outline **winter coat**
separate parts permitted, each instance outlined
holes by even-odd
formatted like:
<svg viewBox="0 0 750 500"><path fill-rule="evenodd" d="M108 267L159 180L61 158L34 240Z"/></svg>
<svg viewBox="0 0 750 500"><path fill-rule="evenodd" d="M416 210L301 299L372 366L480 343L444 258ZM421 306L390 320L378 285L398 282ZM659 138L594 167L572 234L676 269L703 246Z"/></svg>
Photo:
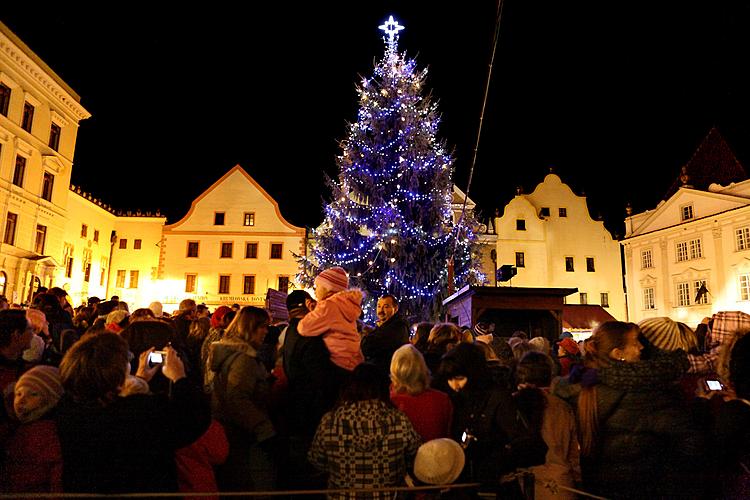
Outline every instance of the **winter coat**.
<svg viewBox="0 0 750 500"><path fill-rule="evenodd" d="M391 360L394 352L403 345L409 343L409 327L406 321L396 314L390 318L371 332L364 336L361 341L361 347L362 353L366 361L375 364L385 373L389 373Z"/></svg>
<svg viewBox="0 0 750 500"><path fill-rule="evenodd" d="M322 335L331 356L331 361L338 366L350 371L364 360L360 347L361 340L358 331L356 321L361 313L362 292L358 290L343 290L318 303L314 310L309 313L299 322L298 329L299 334L306 337Z"/></svg>
<svg viewBox="0 0 750 500"><path fill-rule="evenodd" d="M229 445L223 428L218 421L213 419L208 429L199 439L187 446L176 451L175 458L177 466L179 491L187 493L206 492L217 492L218 488L215 477L213 467L224 463L228 455ZM190 497L196 500L200 497Z"/></svg>
<svg viewBox="0 0 750 500"><path fill-rule="evenodd" d="M104 407L94 404L77 403L65 395L58 406L56 418L63 459L63 485L65 491L74 493L177 492L177 478L174 456L175 450L188 445L200 437L210 425L209 407L200 391L184 378L172 384L171 396L139 394L117 398Z"/></svg>
<svg viewBox="0 0 750 500"><path fill-rule="evenodd" d="M425 442L434 439L451 437L451 426L453 415L453 408L449 396L443 392L429 388L419 394L415 395L391 392L391 400L398 409L406 414L417 432Z"/></svg>
<svg viewBox="0 0 750 500"><path fill-rule="evenodd" d="M62 492L62 457L55 420L45 417L35 421L19 425L5 445L5 455L0 466L0 491L8 493L33 493Z"/></svg>
<svg viewBox="0 0 750 500"><path fill-rule="evenodd" d="M713 440L711 444L714 458L711 462L715 464L717 482L712 489L717 498L750 498L750 402L738 399L724 403L720 408L713 430Z"/></svg>
<svg viewBox="0 0 750 500"><path fill-rule="evenodd" d="M308 455L309 460L316 468L329 473L328 487L332 489L355 488L373 488L403 485L406 473L411 467L421 440L406 415L380 400L367 400L345 403L325 415L318 428ZM356 494L330 494L328 498L392 498L392 493L373 493L367 496L360 492Z"/></svg>
<svg viewBox="0 0 750 500"><path fill-rule="evenodd" d="M677 381L689 366L684 351L661 353L652 359L629 363L616 361L597 372L596 401L599 424L595 448L590 456L580 458L585 490L609 498L623 498L696 497L700 494L697 480L705 452L704 437L697 427L681 394ZM571 384L570 380L561 379L552 392L570 402L575 409L581 389L580 384Z"/></svg>

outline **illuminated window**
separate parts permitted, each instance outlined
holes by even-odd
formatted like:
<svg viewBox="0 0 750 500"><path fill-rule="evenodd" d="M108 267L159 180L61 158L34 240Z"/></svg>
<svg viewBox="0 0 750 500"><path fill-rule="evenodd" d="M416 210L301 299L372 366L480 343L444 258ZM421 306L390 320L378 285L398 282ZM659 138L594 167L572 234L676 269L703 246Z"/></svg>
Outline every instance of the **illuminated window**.
<svg viewBox="0 0 750 500"><path fill-rule="evenodd" d="M286 293L288 292L289 284L289 277L287 276L279 276L278 281L278 291Z"/></svg>
<svg viewBox="0 0 750 500"><path fill-rule="evenodd" d="M185 292L188 293L195 293L196 288L196 284L197 274L186 274L185 277L186 277L185 282Z"/></svg>
<svg viewBox="0 0 750 500"><path fill-rule="evenodd" d="M587 297L587 293L583 292L579 293L579 303L584 305L588 303Z"/></svg>
<svg viewBox="0 0 750 500"><path fill-rule="evenodd" d="M688 249L687 242L678 242L676 247L677 253L677 261L679 262L688 260Z"/></svg>
<svg viewBox="0 0 750 500"><path fill-rule="evenodd" d="M91 267L91 263L87 262L84 268L84 282L89 282L90 278Z"/></svg>
<svg viewBox="0 0 750 500"><path fill-rule="evenodd" d="M702 258L702 248L700 239L694 239L687 242L689 243L690 259Z"/></svg>
<svg viewBox="0 0 750 500"><path fill-rule="evenodd" d="M126 272L125 270L117 270L116 281L116 287L118 288L122 288L125 286Z"/></svg>
<svg viewBox="0 0 750 500"><path fill-rule="evenodd" d="M586 257L586 260L587 272L595 272L595 261L593 257Z"/></svg>
<svg viewBox="0 0 750 500"><path fill-rule="evenodd" d="M133 247L136 251L137 250L141 249L142 244L142 240L140 239L136 239L135 238Z"/></svg>
<svg viewBox="0 0 750 500"><path fill-rule="evenodd" d="M255 224L255 214L253 213L245 212L244 215L244 220L243 222L244 226L254 226Z"/></svg>
<svg viewBox="0 0 750 500"><path fill-rule="evenodd" d="M736 250L738 251L750 249L750 227L743 227L745 228L740 228L735 231L736 237Z"/></svg>
<svg viewBox="0 0 750 500"><path fill-rule="evenodd" d="M199 255L199 242L197 241L191 241L187 243L187 252L186 256L190 258L197 258Z"/></svg>
<svg viewBox="0 0 750 500"><path fill-rule="evenodd" d="M41 197L47 201L51 201L54 183L54 175L48 172L44 172L43 177L43 183Z"/></svg>
<svg viewBox="0 0 750 500"><path fill-rule="evenodd" d="M6 85L0 82L0 114L7 116L8 112L9 105L11 93L11 89Z"/></svg>
<svg viewBox="0 0 750 500"><path fill-rule="evenodd" d="M646 269L654 267L653 266L652 256L652 252L649 248L648 250L643 250L641 253L641 261L642 269Z"/></svg>
<svg viewBox="0 0 750 500"><path fill-rule="evenodd" d="M567 217L567 209L563 207L562 207L560 208L559 209L559 217L563 218Z"/></svg>
<svg viewBox="0 0 750 500"><path fill-rule="evenodd" d="M693 207L692 203L681 207L681 220L684 221L690 220L694 218Z"/></svg>
<svg viewBox="0 0 750 500"><path fill-rule="evenodd" d="M7 213L6 222L4 236L4 240L3 240L5 244L14 245L16 231L16 227L18 218L17 214L9 212Z"/></svg>
<svg viewBox="0 0 750 500"><path fill-rule="evenodd" d="M740 299L744 301L750 300L750 274L742 274L744 275L739 275Z"/></svg>
<svg viewBox="0 0 750 500"><path fill-rule="evenodd" d="M119 242L119 249L127 249L127 239L120 239Z"/></svg>
<svg viewBox="0 0 750 500"><path fill-rule="evenodd" d="M516 230L523 231L527 230L526 229L525 220L523 219L517 219L516 222Z"/></svg>
<svg viewBox="0 0 750 500"><path fill-rule="evenodd" d="M282 259L283 245L284 244L278 243L272 243L271 245L270 258L273 259Z"/></svg>
<svg viewBox="0 0 750 500"><path fill-rule="evenodd" d="M654 289L650 287L643 289L643 308L647 310L651 310L655 309Z"/></svg>
<svg viewBox="0 0 750 500"><path fill-rule="evenodd" d="M690 287L689 283L677 283L677 306L679 307L690 306Z"/></svg>
<svg viewBox="0 0 750 500"><path fill-rule="evenodd" d="M138 270L131 270L130 273L129 288L133 289L138 288L139 272Z"/></svg>
<svg viewBox="0 0 750 500"><path fill-rule="evenodd" d="M94 230L93 241L96 243L100 242L99 241L99 230Z"/></svg>
<svg viewBox="0 0 750 500"><path fill-rule="evenodd" d="M21 127L28 132L31 132L34 114L35 109L33 105L28 102L24 102L23 113L22 118Z"/></svg>
<svg viewBox="0 0 750 500"><path fill-rule="evenodd" d="M60 138L61 134L61 127L53 122L51 124L50 131L49 144L48 142L49 147L58 152Z"/></svg>
<svg viewBox="0 0 750 500"><path fill-rule="evenodd" d="M221 246L220 258L232 258L233 250L233 243L231 242L223 242L222 241Z"/></svg>
<svg viewBox="0 0 750 500"><path fill-rule="evenodd" d="M521 268L525 267L525 257L524 252L515 252L516 267L520 267Z"/></svg>
<svg viewBox="0 0 750 500"><path fill-rule="evenodd" d="M600 295L600 305L603 307L609 307L608 294L609 293L603 292Z"/></svg>
<svg viewBox="0 0 750 500"><path fill-rule="evenodd" d="M248 259L252 258L253 259L257 258L258 247L258 243L254 242L248 242L247 244L246 242L246 247L245 258Z"/></svg>
<svg viewBox="0 0 750 500"><path fill-rule="evenodd" d="M255 293L255 275L245 275L243 278L243 294L247 295L251 295Z"/></svg>
<svg viewBox="0 0 750 500"><path fill-rule="evenodd" d="M81 229L81 237L85 238L86 237L87 237L88 226L86 224L82 224Z"/></svg>
<svg viewBox="0 0 750 500"><path fill-rule="evenodd" d="M220 275L219 278L219 294L226 294L230 293L230 275Z"/></svg>
<svg viewBox="0 0 750 500"><path fill-rule="evenodd" d="M574 272L574 258L572 257L565 257L565 262L566 272Z"/></svg>
<svg viewBox="0 0 750 500"><path fill-rule="evenodd" d="M35 252L38 254L43 255L45 246L46 238L47 227L42 225L37 225L36 227L35 248Z"/></svg>
<svg viewBox="0 0 750 500"><path fill-rule="evenodd" d="M215 212L214 217L214 225L224 225L225 223L225 213L223 212Z"/></svg>
<svg viewBox="0 0 750 500"><path fill-rule="evenodd" d="M72 277L72 272L74 261L73 257L72 256L68 256L66 260L65 271L65 277L70 278Z"/></svg>
<svg viewBox="0 0 750 500"><path fill-rule="evenodd" d="M24 178L25 176L26 158L17 154L16 161L14 170L13 181L12 179L13 184L19 187L23 187Z"/></svg>

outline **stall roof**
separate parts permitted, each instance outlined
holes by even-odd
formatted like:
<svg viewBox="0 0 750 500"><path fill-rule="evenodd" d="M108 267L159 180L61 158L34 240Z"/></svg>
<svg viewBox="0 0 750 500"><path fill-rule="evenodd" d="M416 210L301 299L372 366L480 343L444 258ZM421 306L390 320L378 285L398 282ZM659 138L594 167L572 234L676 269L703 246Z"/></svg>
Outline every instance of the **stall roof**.
<svg viewBox="0 0 750 500"><path fill-rule="evenodd" d="M599 305L581 305L565 304L563 307L563 315L562 317L563 327L567 329L592 330L602 323L609 321L616 321L616 319L603 308Z"/></svg>

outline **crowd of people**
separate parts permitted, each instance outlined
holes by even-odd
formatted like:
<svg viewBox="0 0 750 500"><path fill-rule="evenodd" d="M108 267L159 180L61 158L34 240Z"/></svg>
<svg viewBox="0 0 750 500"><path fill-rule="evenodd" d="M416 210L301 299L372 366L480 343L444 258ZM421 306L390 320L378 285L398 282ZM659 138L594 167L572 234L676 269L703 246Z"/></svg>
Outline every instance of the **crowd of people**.
<svg viewBox="0 0 750 500"><path fill-rule="evenodd" d="M505 498L576 498L576 490L606 498L741 498L750 495L750 340L750 314L720 311L694 328L666 317L650 318L637 324L614 321L600 324L586 340L577 342L569 332L550 332L531 338L521 330L506 338L495 335L491 317L462 328L450 323L419 323L411 326L400 316L397 296L378 297L376 325L361 322L363 292L350 288L346 270L336 267L322 271L315 280L315 297L296 289L287 296L288 320L274 322L266 310L251 306L219 306L213 311L186 298L170 316L158 301L134 311L116 297L104 301L92 296L86 305L73 309L63 289L40 290L28 308L12 306L0 297L0 386L4 403L0 412L0 491L7 493L203 493L215 499L218 492L252 492L324 490L333 498L393 498L393 487L463 483L476 487L401 494L403 498L473 498L479 491Z"/></svg>

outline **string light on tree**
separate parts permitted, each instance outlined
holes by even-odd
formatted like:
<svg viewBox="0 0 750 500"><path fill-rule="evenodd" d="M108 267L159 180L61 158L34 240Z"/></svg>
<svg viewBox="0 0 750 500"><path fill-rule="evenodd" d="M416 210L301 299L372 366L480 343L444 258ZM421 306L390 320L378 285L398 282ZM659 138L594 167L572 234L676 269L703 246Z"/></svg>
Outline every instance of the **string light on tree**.
<svg viewBox="0 0 750 500"><path fill-rule="evenodd" d="M435 319L448 287L449 274L446 267L449 252L455 246L453 284L456 288L484 278L477 271L480 261L473 259L475 221L469 217L459 228L453 225L451 208L453 160L446 146L437 136L440 119L437 107L428 96L421 95L428 70L419 70L415 61L398 52L398 37L403 28L391 15L379 28L384 32L385 51L372 76L363 78L358 86L359 106L357 121L349 126L347 137L341 142L342 154L337 157L338 177L329 180L332 202L325 206L325 221L314 235L314 244L309 258L301 257L300 281L310 285L319 270L340 264L349 272L351 283L366 291L365 315L372 320L376 298L389 292L401 299L400 310L411 319Z"/></svg>

